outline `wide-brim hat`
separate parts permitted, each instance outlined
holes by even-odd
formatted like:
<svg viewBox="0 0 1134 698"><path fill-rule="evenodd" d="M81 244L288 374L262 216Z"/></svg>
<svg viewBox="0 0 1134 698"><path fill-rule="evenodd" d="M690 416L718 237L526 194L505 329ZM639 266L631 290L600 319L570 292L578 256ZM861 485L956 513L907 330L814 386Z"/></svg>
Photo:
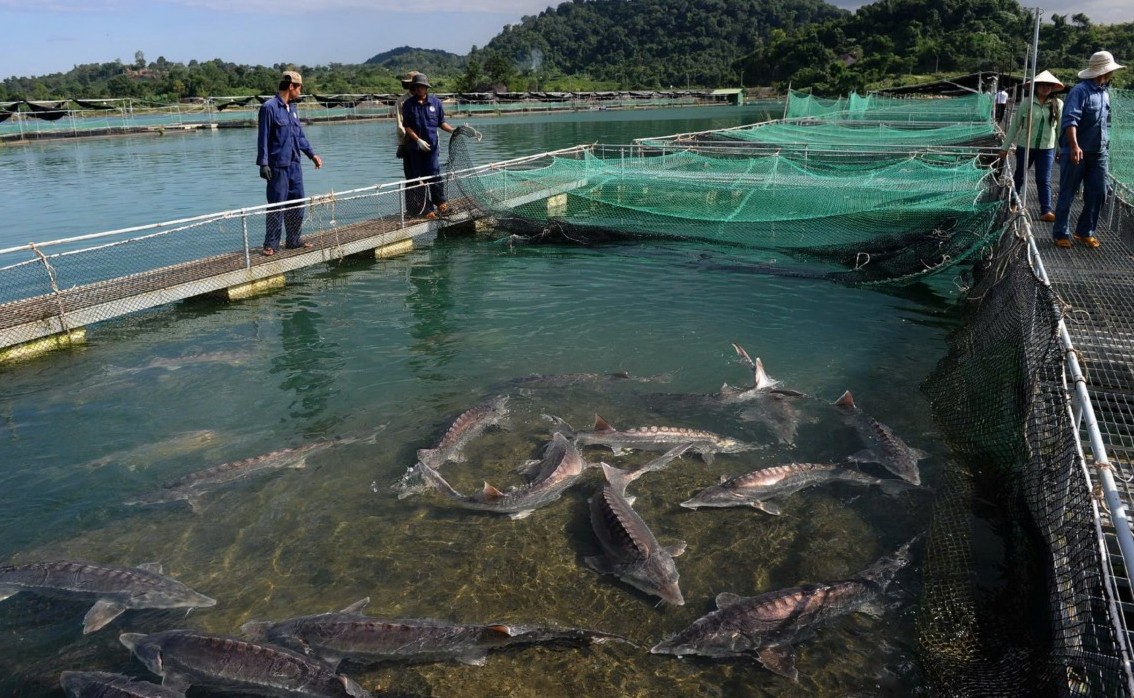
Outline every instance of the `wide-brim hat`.
<svg viewBox="0 0 1134 698"><path fill-rule="evenodd" d="M1045 70L1035 76L1034 81L1037 84L1044 83L1049 84L1053 86L1053 91L1059 91L1065 89L1065 85L1049 71ZM1033 81L1029 81L1024 84L1026 85Z"/></svg>
<svg viewBox="0 0 1134 698"><path fill-rule="evenodd" d="M426 75L422 73L416 73L410 81L410 87L413 87L421 85L427 87L431 87Z"/></svg>
<svg viewBox="0 0 1134 698"><path fill-rule="evenodd" d="M1088 67L1077 74L1080 79L1092 79L1125 67L1116 62L1110 52L1106 51L1099 51L1090 56Z"/></svg>
<svg viewBox="0 0 1134 698"><path fill-rule="evenodd" d="M419 75L419 71L409 71L403 79L402 77L401 83L403 88L410 88L412 81L415 76Z"/></svg>

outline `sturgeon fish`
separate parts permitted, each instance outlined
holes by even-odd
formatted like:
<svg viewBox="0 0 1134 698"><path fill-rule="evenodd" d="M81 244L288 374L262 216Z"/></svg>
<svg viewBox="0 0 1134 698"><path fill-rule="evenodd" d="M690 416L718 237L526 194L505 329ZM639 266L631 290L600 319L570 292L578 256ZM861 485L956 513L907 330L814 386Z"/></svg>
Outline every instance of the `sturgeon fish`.
<svg viewBox="0 0 1134 698"><path fill-rule="evenodd" d="M148 682L135 679L122 674L90 671L63 671L60 676L60 683L68 698L184 698L183 692Z"/></svg>
<svg viewBox="0 0 1134 698"><path fill-rule="evenodd" d="M365 598L338 612L299 617L277 622L247 622L241 630L251 637L282 645L318 658L336 670L344 659L365 663L390 662L410 663L455 662L473 665L485 665L488 652L510 647L539 644L583 646L611 641L630 642L623 637L586 629L504 624L458 624L432 619L409 619L387 620L361 615L370 598Z"/></svg>
<svg viewBox="0 0 1134 698"><path fill-rule="evenodd" d="M195 512L199 510L201 496L225 485L266 472L290 468L301 469L305 467L307 457L339 445L350 443L357 440L351 437L312 442L300 446L282 449L235 461L228 462L188 474L165 483L157 490L123 503L128 506L141 506L186 501Z"/></svg>
<svg viewBox="0 0 1134 698"><path fill-rule="evenodd" d="M680 505L684 507L694 509L702 507L728 507L749 506L773 515L782 514L779 506L767 500L792 494L806 488L832 482L848 482L857 484L880 486L886 494L895 495L910 487L905 481L878 478L854 469L835 464L815 463L791 463L754 471L731 478L723 478L720 484L707 487Z"/></svg>
<svg viewBox="0 0 1134 698"><path fill-rule="evenodd" d="M530 484L502 492L485 481L482 492L471 495L464 495L455 490L438 472L424 463L417 463L420 473L425 483L437 489L462 508L508 515L514 519L526 518L536 509L558 500L563 492L577 481L589 466L583 459L574 444L557 432L547 446L542 461L534 461L534 467L528 467L537 474Z"/></svg>
<svg viewBox="0 0 1134 698"><path fill-rule="evenodd" d="M124 633L119 638L149 670L163 677L162 685L173 690L186 691L192 686L200 686L228 692L241 692L272 696L303 696L335 698L346 696L361 698L371 695L348 677L337 673L320 663L292 650L253 643L237 638L186 630L170 630L153 634Z"/></svg>
<svg viewBox="0 0 1134 698"><path fill-rule="evenodd" d="M757 449L756 445L746 443L733 438L706 431L683 427L659 426L638 427L623 431L617 429L600 416L596 414L593 432L574 432L570 425L558 417L547 416L580 445L599 445L609 447L616 457L629 450L657 451L670 449L678 445L688 445L689 449L698 453L706 464L712 464L715 453L734 453Z"/></svg>
<svg viewBox="0 0 1134 698"><path fill-rule="evenodd" d="M743 597L730 593L722 593L715 598L718 609L703 616L683 631L651 648L652 654L670 654L680 657L695 655L716 658L755 656L768 670L798 682L793 644L812 635L819 626L855 611L878 617L882 614L885 592L899 570L909 564L911 539L892 555L884 557L849 580L798 586L750 597Z"/></svg>
<svg viewBox="0 0 1134 698"><path fill-rule="evenodd" d="M893 433L891 429L864 412L856 406L851 392L847 390L834 404L844 414L848 422L869 447L849 457L851 461L879 463L892 473L915 485L920 485L919 460L927 458L928 454L920 450L909 446Z"/></svg>
<svg viewBox="0 0 1134 698"><path fill-rule="evenodd" d="M502 426L505 422L508 412L506 395L498 395L462 413L454 420L438 443L433 448L417 450L417 457L419 461L436 470L443 466L447 461L462 462L466 459L462 451L467 444L492 426Z"/></svg>
<svg viewBox="0 0 1134 698"><path fill-rule="evenodd" d="M768 376L759 357L753 360L741 345L733 343L733 347L743 363L752 369L754 382L749 387L735 387L725 383L714 397L723 405L742 404L746 406L740 417L745 420L764 424L781 444L794 445L800 424L805 421L794 404L798 399L807 397L804 393L783 387L780 381Z"/></svg>
<svg viewBox="0 0 1134 698"><path fill-rule="evenodd" d="M95 603L84 618L83 634L99 630L129 609L148 609L199 608L215 606L216 601L195 591L178 581L162 574L160 565L152 563L129 567L73 560L46 561L0 567L0 602L22 591L28 591L46 596L77 599L95 599Z"/></svg>
<svg viewBox="0 0 1134 698"><path fill-rule="evenodd" d="M684 552L686 545L683 541L671 546L662 546L644 521L632 507L633 498L627 498L625 493L627 485L646 472L663 468L691 447L688 443L674 448L653 461L632 472L623 471L605 464L601 464L608 483L589 500L591 522L602 551L601 555L584 557L584 562L597 572L616 576L628 584L648 594L660 597L663 601L676 605L683 605L684 601L679 585L679 574L673 559Z"/></svg>

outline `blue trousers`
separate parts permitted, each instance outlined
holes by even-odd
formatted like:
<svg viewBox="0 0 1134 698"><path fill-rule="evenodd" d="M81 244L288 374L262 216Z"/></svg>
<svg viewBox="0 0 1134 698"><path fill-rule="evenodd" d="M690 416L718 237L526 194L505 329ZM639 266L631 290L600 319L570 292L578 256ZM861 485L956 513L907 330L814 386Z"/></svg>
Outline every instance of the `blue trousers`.
<svg viewBox="0 0 1134 698"><path fill-rule="evenodd" d="M1052 211L1051 192L1051 173L1054 161L1055 149L1040 150L1030 149L1028 157L1028 161L1025 165L1024 158L1025 149L1021 147L1016 147L1016 163L1014 171L1014 179L1015 189L1018 195L1022 192L1027 169L1034 164L1036 191L1041 207L1041 214Z"/></svg>
<svg viewBox="0 0 1134 698"><path fill-rule="evenodd" d="M289 248L301 246L301 230L304 217L304 207L300 203L282 210L277 207L270 208L266 216L266 227L263 247L278 250L284 226L287 232L285 246ZM272 168L272 178L267 181L266 192L268 204L273 204L305 197L303 181L302 165L299 160L284 168Z"/></svg>
<svg viewBox="0 0 1134 698"><path fill-rule="evenodd" d="M430 152L423 152L416 148L407 149L405 160L405 165L408 171L407 178L429 177L425 181L427 186L416 188L407 195L407 199L413 201L408 212L411 216L427 213L437 205L446 201L444 185L440 175L440 162L436 147ZM428 198L424 195L428 189Z"/></svg>
<svg viewBox="0 0 1134 698"><path fill-rule="evenodd" d="M1067 238L1071 206L1081 183L1083 187L1083 206L1075 227L1075 235L1082 237L1095 235L1098 220L1106 195L1108 160L1107 152L1093 153L1085 153L1082 161L1077 165L1071 164L1068 150L1062 149L1060 159L1060 190L1055 212L1056 217L1052 233L1054 238Z"/></svg>

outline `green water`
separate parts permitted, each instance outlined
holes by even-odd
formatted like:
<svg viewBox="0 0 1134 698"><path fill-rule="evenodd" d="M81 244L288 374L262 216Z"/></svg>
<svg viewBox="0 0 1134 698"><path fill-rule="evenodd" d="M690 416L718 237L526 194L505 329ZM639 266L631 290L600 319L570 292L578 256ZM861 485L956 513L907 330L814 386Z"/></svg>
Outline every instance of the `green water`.
<svg viewBox="0 0 1134 698"><path fill-rule="evenodd" d="M450 665L343 667L365 686L433 696L624 696L905 695L924 691L914 652L913 615L919 588L918 562L898 576L893 609L883 618L842 617L799 645L800 684L793 684L749 660L704 662L649 655L648 648L710 610L720 592L752 595L805 582L847 578L927 527L933 494L919 489L899 497L848 485L810 489L784 500L780 518L742 509L690 511L677 504L721 477L785 462L839 460L863 447L827 405L849 387L860 406L931 457L921 463L923 482L933 487L946 459L918 386L942 355L949 322L944 298L924 287L894 295L809 280L751 274L743 250L657 242L596 247L515 247L469 238L441 240L395 260L339 264L295 273L281 292L237 303L188 302L92 327L86 346L2 370L0 381L0 504L0 552L13 562L75 557L119 564L161 561L166 571L219 603L193 612L130 611L97 634L80 635L85 605L22 594L0 603L0 694L59 695L58 673L68 669L119 671L153 679L117 640L118 634L186 627L235 634L242 623L336 610L368 595L370 616L578 626L616 633L635 642L580 649L531 648L492 655L485 667ZM602 481L595 470L559 501L521 521L458 510L431 494L400 500L388 489L462 410L503 391L511 395L511 429L490 432L469 447L467 462L447 464L443 472L459 490L521 484L513 468L538 454L549 435L545 412L587 429L597 412L620 428L661 424L708 429L761 444L761 450L717 457L712 466L690 457L635 482L636 508L664 545L684 539L689 550L677 560L686 606L670 607L582 564L596 549L585 500ZM270 473L206 495L197 514L181 505L135 510L121 504L167 480L220 463L332 436L360 439L311 456L305 469ZM751 379L729 345L733 341L764 360L770 374L810 396L794 447L778 443L762 424L683 400ZM520 391L509 382L526 375L621 371L652 380ZM650 455L617 456L595 447L585 456L626 468L645 462Z"/></svg>

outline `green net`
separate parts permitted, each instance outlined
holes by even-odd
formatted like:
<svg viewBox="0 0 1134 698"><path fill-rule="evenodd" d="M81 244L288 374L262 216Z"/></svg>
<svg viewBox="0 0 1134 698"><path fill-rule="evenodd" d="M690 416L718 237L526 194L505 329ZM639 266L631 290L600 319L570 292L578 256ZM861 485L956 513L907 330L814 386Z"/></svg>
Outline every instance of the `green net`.
<svg viewBox="0 0 1134 698"><path fill-rule="evenodd" d="M712 153L631 146L592 146L529 161L521 168L492 168L457 180L466 199L509 231L530 237L586 240L633 236L702 240L789 254L834 265L830 272L861 283L900 279L928 273L965 259L997 234L996 216L1002 205L989 194L990 171L976 159L929 155L895 157L877 153ZM468 157L459 134L450 143L450 161L455 166Z"/></svg>
<svg viewBox="0 0 1134 698"><path fill-rule="evenodd" d="M1110 137L1109 167L1111 175L1126 188L1128 194L1134 191L1134 91L1111 89L1111 114L1112 120L1109 133Z"/></svg>
<svg viewBox="0 0 1134 698"><path fill-rule="evenodd" d="M992 114L993 98L991 94L977 93L963 97L920 97L902 98L886 97L874 94L862 96L852 92L846 99L827 100L792 90L787 97L786 118L818 118L829 121L840 120L859 120L957 123L958 122L988 122Z"/></svg>
<svg viewBox="0 0 1134 698"><path fill-rule="evenodd" d="M990 147L998 144L998 137L991 121L941 124L931 122L893 123L874 121L833 121L803 120L799 121L777 121L703 134L690 134L683 138L665 138L643 139L643 143L659 145L666 143L697 142L701 143L735 141L779 146L786 145L807 145L813 148L832 148L858 150L873 150L884 148L907 150L922 150L941 146Z"/></svg>

